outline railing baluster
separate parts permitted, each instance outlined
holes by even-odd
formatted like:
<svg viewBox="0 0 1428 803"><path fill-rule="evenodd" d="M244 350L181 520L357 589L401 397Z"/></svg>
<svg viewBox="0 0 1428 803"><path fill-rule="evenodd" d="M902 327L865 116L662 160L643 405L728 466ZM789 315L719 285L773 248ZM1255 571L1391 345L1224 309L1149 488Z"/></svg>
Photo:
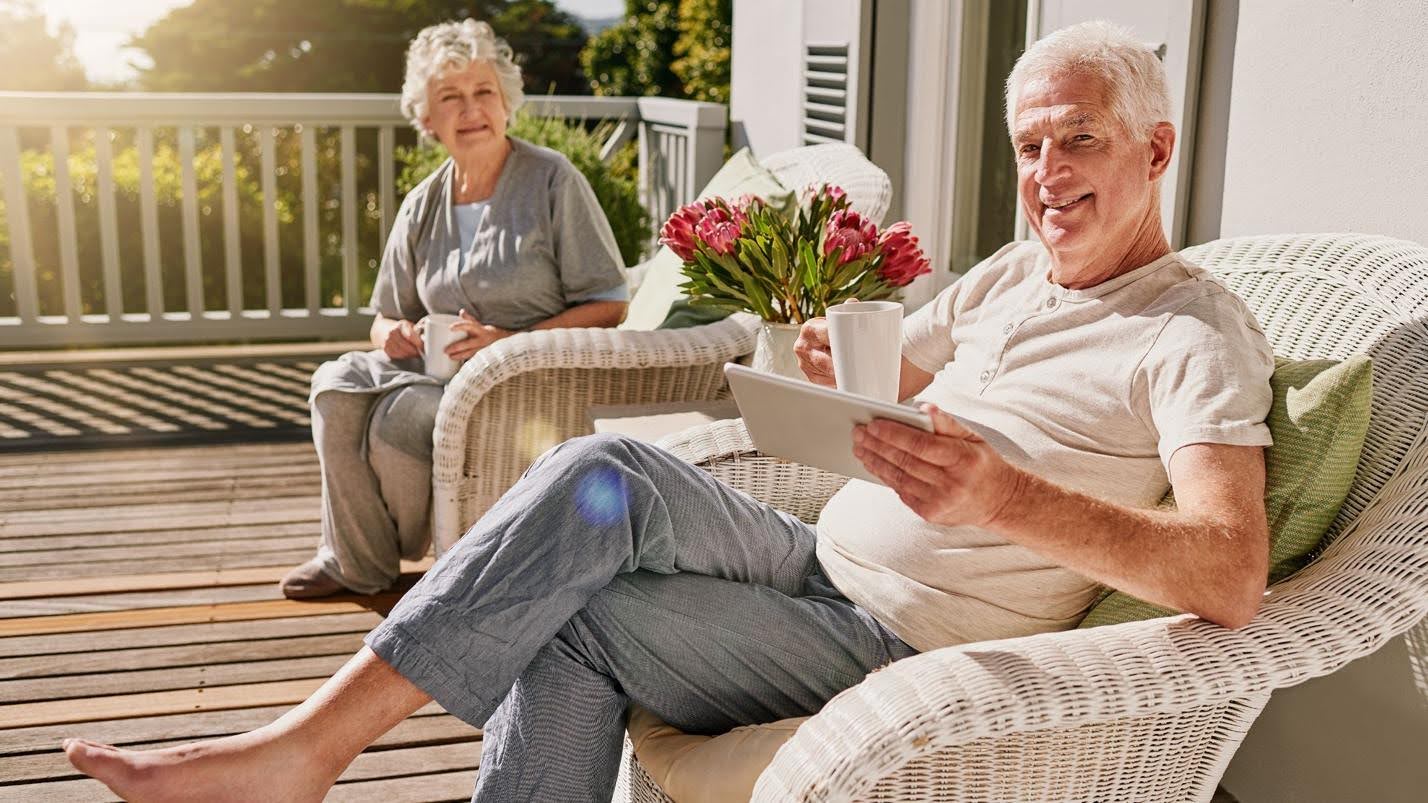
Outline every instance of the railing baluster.
<svg viewBox="0 0 1428 803"><path fill-rule="evenodd" d="M387 237L394 220L396 211L395 200L394 128L390 126L382 126L379 130L378 148L379 152L379 197L381 221L379 239L380 244L379 253L385 253Z"/></svg>
<svg viewBox="0 0 1428 803"><path fill-rule="evenodd" d="M300 140L301 154L302 192L306 303L309 315L314 316L319 314L321 284L318 215L318 184L315 130L313 124L304 124L301 128Z"/></svg>
<svg viewBox="0 0 1428 803"><path fill-rule="evenodd" d="M268 311L272 319L276 319L281 315L282 305L278 232L274 128L269 123L260 127L260 162L263 205L263 233L265 260L266 294Z"/></svg>
<svg viewBox="0 0 1428 803"><path fill-rule="evenodd" d="M0 170L4 176L4 192L10 235L10 254L14 270L13 278L17 317L24 323L33 323L38 316L38 297L36 279L36 267L29 222L28 208L17 131L13 126L0 129Z"/></svg>
<svg viewBox="0 0 1428 803"><path fill-rule="evenodd" d="M225 255L226 292L230 318L235 321L241 317L244 306L242 277L240 219L236 175L235 133L233 129L225 126L219 131L222 154L224 235Z"/></svg>
<svg viewBox="0 0 1428 803"><path fill-rule="evenodd" d="M345 307L350 313L358 308L356 297L358 291L357 270L357 228L355 152L355 133L353 125L344 125L341 130L342 230L343 278L343 297Z"/></svg>
<svg viewBox="0 0 1428 803"><path fill-rule="evenodd" d="M153 326L162 323L164 312L159 250L157 206L153 168L153 130L147 126L137 129L137 144L140 169L140 197L147 313Z"/></svg>
<svg viewBox="0 0 1428 803"><path fill-rule="evenodd" d="M193 127L185 125L178 128L179 157L181 172L181 202L187 307L192 321L203 319L205 305L199 233L197 188L194 164L195 152L195 135Z"/></svg>
<svg viewBox="0 0 1428 803"><path fill-rule="evenodd" d="M95 129L96 171L96 187L99 215L104 295L106 312L111 323L122 319L123 310L116 210L114 190L111 129L102 126Z"/></svg>
<svg viewBox="0 0 1428 803"><path fill-rule="evenodd" d="M53 126L51 130L51 149L53 157L57 216L64 311L69 323L80 323L82 314L81 290L78 267L77 240L74 201L68 166L69 149L68 130L65 126Z"/></svg>

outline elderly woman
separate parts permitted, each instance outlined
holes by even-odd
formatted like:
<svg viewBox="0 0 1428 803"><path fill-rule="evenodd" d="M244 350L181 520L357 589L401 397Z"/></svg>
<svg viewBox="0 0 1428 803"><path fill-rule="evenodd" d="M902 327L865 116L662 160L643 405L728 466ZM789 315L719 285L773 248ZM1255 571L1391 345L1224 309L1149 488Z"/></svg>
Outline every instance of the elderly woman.
<svg viewBox="0 0 1428 803"><path fill-rule="evenodd" d="M398 576L400 560L422 558L429 544L432 435L444 379L422 373L426 316L438 313L458 315L446 354L460 363L499 339L530 329L613 326L623 318L628 296L622 263L612 231L587 181L562 154L506 136L512 114L522 103L521 74L509 48L486 23L469 20L429 26L409 45L401 109L423 135L439 142L451 157L406 196L388 238L371 303L378 313L370 332L375 351L350 353L319 368L312 381L312 428L323 476L322 542L315 557L287 574L280 587L291 598L319 597L345 590L372 594L388 588Z"/></svg>

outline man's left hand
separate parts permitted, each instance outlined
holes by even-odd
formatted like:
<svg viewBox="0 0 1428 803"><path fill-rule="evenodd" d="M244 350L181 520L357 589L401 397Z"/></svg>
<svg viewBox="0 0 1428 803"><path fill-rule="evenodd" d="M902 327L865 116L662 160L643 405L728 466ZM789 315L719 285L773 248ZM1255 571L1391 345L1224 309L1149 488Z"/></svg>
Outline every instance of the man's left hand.
<svg viewBox="0 0 1428 803"><path fill-rule="evenodd" d="M459 320L451 325L453 331L465 333L467 336L448 345L445 350L446 355L458 362L463 362L485 347L501 339L511 336L514 332L498 327L481 323L463 308Z"/></svg>
<svg viewBox="0 0 1428 803"><path fill-rule="evenodd" d="M1008 463L982 438L933 404L923 404L920 408L931 416L935 431L930 433L882 418L854 429L854 454L870 472L898 494L900 500L926 521L945 526L966 525L989 526L996 520L1016 494L1022 478L1021 471Z"/></svg>

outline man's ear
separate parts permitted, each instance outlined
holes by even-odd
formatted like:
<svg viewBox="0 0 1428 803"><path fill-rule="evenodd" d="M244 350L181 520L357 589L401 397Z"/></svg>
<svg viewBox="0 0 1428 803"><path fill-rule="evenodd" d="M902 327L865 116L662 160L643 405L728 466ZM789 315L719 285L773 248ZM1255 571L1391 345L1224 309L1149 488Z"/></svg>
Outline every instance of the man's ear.
<svg viewBox="0 0 1428 803"><path fill-rule="evenodd" d="M1159 122L1151 133L1150 138L1151 156L1149 180L1155 181L1162 177L1168 169L1176 142L1176 132L1174 126L1168 122Z"/></svg>

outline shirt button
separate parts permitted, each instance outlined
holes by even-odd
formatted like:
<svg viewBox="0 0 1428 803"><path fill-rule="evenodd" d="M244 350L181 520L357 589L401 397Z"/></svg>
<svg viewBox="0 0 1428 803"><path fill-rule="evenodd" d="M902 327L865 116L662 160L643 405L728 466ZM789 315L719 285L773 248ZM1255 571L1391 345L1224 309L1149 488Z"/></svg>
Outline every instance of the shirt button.
<svg viewBox="0 0 1428 803"><path fill-rule="evenodd" d="M1048 298L1045 305L1047 309L1051 309L1057 306L1057 298Z"/></svg>
<svg viewBox="0 0 1428 803"><path fill-rule="evenodd" d="M991 371L985 369L979 376L980 382L984 383L988 382L991 377Z"/></svg>
<svg viewBox="0 0 1428 803"><path fill-rule="evenodd" d="M1007 334L1011 333L1014 328L1014 324L1007 322L1003 328L1003 332Z"/></svg>

